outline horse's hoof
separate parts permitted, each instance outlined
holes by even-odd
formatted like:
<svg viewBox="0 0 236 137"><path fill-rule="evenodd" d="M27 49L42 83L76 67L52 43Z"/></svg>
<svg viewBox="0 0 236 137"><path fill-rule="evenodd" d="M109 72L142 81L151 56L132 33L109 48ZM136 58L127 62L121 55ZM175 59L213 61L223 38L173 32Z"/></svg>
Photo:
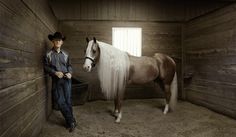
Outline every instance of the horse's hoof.
<svg viewBox="0 0 236 137"><path fill-rule="evenodd" d="M165 109L163 112L164 116L165 115L170 111L167 109Z"/></svg>
<svg viewBox="0 0 236 137"><path fill-rule="evenodd" d="M120 122L120 120L118 119L114 121L116 122L115 123L119 124Z"/></svg>
<svg viewBox="0 0 236 137"><path fill-rule="evenodd" d="M164 109L163 114L167 115L166 114L168 113L169 109L169 105L167 104Z"/></svg>

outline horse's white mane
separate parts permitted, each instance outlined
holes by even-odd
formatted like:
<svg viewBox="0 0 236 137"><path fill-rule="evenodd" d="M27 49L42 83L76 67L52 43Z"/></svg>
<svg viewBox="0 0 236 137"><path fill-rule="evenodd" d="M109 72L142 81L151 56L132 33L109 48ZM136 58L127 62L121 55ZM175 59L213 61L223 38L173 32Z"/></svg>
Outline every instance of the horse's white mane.
<svg viewBox="0 0 236 137"><path fill-rule="evenodd" d="M98 75L100 82L103 94L108 98L106 99L111 99L115 97L118 94L123 94L124 90L125 90L125 86L128 79L129 73L129 68L130 64L128 54L108 44L103 42L97 41L99 45L100 49L100 57L98 65Z"/></svg>

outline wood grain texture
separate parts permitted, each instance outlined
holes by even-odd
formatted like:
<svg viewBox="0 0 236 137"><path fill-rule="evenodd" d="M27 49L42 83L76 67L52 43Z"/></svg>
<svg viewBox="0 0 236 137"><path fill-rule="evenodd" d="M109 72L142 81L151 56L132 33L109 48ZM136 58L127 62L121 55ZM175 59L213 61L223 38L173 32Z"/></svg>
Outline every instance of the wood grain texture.
<svg viewBox="0 0 236 137"><path fill-rule="evenodd" d="M236 22L235 17L236 16L235 3L222 9L216 11L212 13L201 17L191 21L186 24L184 34L184 50L185 62L184 67L192 68L186 72L183 73L187 74L191 71L193 77L192 78L185 87L186 96L188 101L198 104L202 105L211 109L218 112L225 114L234 118L236 118L236 108L235 110L236 102L236 61L236 51L235 40L236 36L235 25Z"/></svg>
<svg viewBox="0 0 236 137"><path fill-rule="evenodd" d="M43 62L42 60L46 50L49 46L49 42L47 39L47 35L53 31L55 31L57 27L57 21L49 7L47 0L39 1L23 0L19 1L15 0L7 1L9 0L1 0L0 3L0 77L0 131L0 137L14 137L18 136L27 137L34 137L38 136L42 128L42 125L45 121L46 117L50 114L51 108L50 104L51 100L49 79L45 75L43 69Z"/></svg>
<svg viewBox="0 0 236 137"><path fill-rule="evenodd" d="M37 91L32 95L25 99L23 99L8 110L1 113L0 116L4 121L0 122L2 123L0 132L3 133L4 136L7 136L7 134L12 134L16 136L21 134L22 130L28 130L26 129L28 124L31 123L35 122L34 120L33 122L33 117L39 113L40 111L44 110L45 104L45 89L44 89ZM16 132L13 131L15 130Z"/></svg>
<svg viewBox="0 0 236 137"><path fill-rule="evenodd" d="M108 21L106 20L113 21L157 21L170 22L174 22L179 21L177 22L187 21L218 9L233 2L229 1L218 1L206 0L202 1L192 0L191 1L185 0L85 0L70 0L70 3L66 0L52 0L51 5L54 13L59 20L94 20L98 21L99 20Z"/></svg>

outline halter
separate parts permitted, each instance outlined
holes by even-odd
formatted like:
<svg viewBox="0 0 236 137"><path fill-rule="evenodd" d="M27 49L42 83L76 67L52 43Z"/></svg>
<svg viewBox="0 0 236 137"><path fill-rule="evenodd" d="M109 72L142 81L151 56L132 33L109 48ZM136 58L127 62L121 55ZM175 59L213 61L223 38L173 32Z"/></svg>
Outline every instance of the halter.
<svg viewBox="0 0 236 137"><path fill-rule="evenodd" d="M91 61L92 61L92 67L95 67L96 63L95 64L95 59L94 59L90 57L86 56L85 59L85 60L88 59Z"/></svg>

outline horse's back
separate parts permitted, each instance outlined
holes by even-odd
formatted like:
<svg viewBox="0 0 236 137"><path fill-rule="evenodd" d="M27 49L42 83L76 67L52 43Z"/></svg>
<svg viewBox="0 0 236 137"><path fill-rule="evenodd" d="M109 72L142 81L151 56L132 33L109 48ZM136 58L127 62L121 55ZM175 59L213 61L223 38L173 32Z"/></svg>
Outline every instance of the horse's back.
<svg viewBox="0 0 236 137"><path fill-rule="evenodd" d="M146 83L153 80L158 76L159 72L157 65L157 63L155 59L151 57L141 56L143 57L137 57L129 55L130 63L130 81L129 83L139 84Z"/></svg>

